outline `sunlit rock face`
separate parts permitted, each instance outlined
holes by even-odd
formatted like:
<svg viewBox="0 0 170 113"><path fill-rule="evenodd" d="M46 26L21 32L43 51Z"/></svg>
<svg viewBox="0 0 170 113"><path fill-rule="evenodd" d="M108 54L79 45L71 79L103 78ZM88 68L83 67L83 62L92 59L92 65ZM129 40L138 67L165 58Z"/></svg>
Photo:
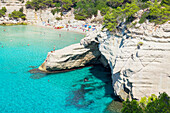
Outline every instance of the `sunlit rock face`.
<svg viewBox="0 0 170 113"><path fill-rule="evenodd" d="M75 44L70 46L69 46L60 50L56 50L55 52L51 53L48 54L47 59L45 63L45 69L48 71L56 71L60 70L71 69L79 67L85 66L89 64L93 64L91 63L96 60L97 63L97 59L100 55L100 53L99 51L95 51L94 49L94 51L88 48L84 48L84 46L79 44Z"/></svg>
<svg viewBox="0 0 170 113"><path fill-rule="evenodd" d="M95 39L96 35L97 34L93 34L94 36L93 38L88 37L93 35L89 35L85 38L81 40L81 43L75 44L72 45L59 50L53 51L48 53L46 61L39 67L40 70L45 71L56 71L70 69L74 69L74 68L86 66L92 64L99 64L101 59L105 59L101 56L100 50L99 52L98 44L99 44L97 40Z"/></svg>
<svg viewBox="0 0 170 113"><path fill-rule="evenodd" d="M169 33L170 24L166 24L159 26L155 26L150 23L145 23L139 26L141 27L131 29L127 29L125 25L121 24L118 28L116 33L111 34L106 30L101 31L97 32L92 32L86 35L86 37L81 40L80 44L75 44L54 52L52 53L50 52L47 59L39 69L46 71L51 71L67 69L72 69L78 67L85 66L89 64L101 63L106 67L110 67L112 75L112 84L114 89L114 93L119 96L122 100L126 100L128 98L134 98L139 99L144 96L151 96L149 95L154 94L158 95L160 91L161 92L167 92L170 96L170 72L169 68L170 64L170 53L169 55L170 49L170 31Z"/></svg>
<svg viewBox="0 0 170 113"><path fill-rule="evenodd" d="M119 35L108 37L104 40L100 44L99 51L104 55L108 62L112 71L112 75L113 85L115 93L123 100L127 98L134 98L139 99L144 96L151 96L149 95L154 94L158 95L160 91L161 92L166 92L170 95L170 72L169 68L170 64L170 53L169 55L170 49L170 31L169 33L170 24L166 24L159 26L155 26L150 23L149 24L143 23L139 28L135 29L129 29L129 33L125 33L127 27L123 26L119 26L119 30L122 31L118 33Z"/></svg>

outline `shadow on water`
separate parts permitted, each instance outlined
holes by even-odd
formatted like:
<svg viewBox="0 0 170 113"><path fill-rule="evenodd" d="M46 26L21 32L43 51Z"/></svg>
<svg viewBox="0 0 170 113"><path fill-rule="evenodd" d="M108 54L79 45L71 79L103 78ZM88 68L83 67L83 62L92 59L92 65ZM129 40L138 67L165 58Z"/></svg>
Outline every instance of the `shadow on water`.
<svg viewBox="0 0 170 113"><path fill-rule="evenodd" d="M110 113L117 113L115 112L111 112L113 111L120 107L121 107L120 99L114 95L114 90L112 86L112 82L111 73L110 69L107 69L100 65L96 65L89 68L90 73L91 74L84 76L84 78L80 78L79 80L74 82L72 85L72 91L68 93L68 97L66 97L66 106L74 106L79 109L83 109L89 107L97 100L102 100L102 98L107 97L109 97L113 99L113 101L107 105L108 107L107 107L105 112ZM29 77L33 79L39 79L47 76L52 74L43 73L36 69L34 69L29 72L33 75ZM114 105L114 107L109 107L110 106L111 106ZM31 67L29 68L33 68L35 67ZM117 105L118 107L115 106ZM103 90L104 88L104 92ZM97 91L97 95L96 93ZM104 93L101 93L102 92ZM99 94L100 93L102 94ZM88 98L89 97L91 98ZM112 109L114 110L111 110Z"/></svg>
<svg viewBox="0 0 170 113"><path fill-rule="evenodd" d="M104 83L106 84L104 84L105 92L105 96L110 95L112 95L113 100L114 99L114 95L113 97L114 91L112 85L112 80L111 75L110 71L111 73L110 69L103 68L102 66L98 65L97 66L93 66L90 70L90 71L94 77L95 77L100 80Z"/></svg>
<svg viewBox="0 0 170 113"><path fill-rule="evenodd" d="M85 108L94 103L94 100L99 100L105 97L110 97L115 101L120 101L119 98L114 95L114 91L112 86L111 71L108 69L103 68L101 65L95 65L97 66L92 66L89 70L91 74L86 76L80 80L75 83L72 87L78 87L77 90L73 90L73 91L69 93L69 95L66 100L67 104L67 106L71 106L73 105L77 107L78 108ZM101 90L102 91L103 87L104 89L104 97L101 93L101 96L94 96L97 94L92 94L97 91L98 91L99 94ZM88 97L91 97L92 95L93 99L89 99ZM84 80L86 79L87 81Z"/></svg>

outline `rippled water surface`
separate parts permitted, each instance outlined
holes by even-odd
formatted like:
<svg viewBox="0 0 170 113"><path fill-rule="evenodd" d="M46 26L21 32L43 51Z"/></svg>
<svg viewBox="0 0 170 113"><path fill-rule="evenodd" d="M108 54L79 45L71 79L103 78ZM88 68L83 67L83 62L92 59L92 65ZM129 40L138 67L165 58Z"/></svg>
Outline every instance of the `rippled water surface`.
<svg viewBox="0 0 170 113"><path fill-rule="evenodd" d="M109 95L112 93L110 73L100 66L88 67L69 72L64 73L54 74L47 75L38 73L36 74L30 74L28 71L39 66L43 62L47 55L47 52L52 51L55 44L56 50L72 44L77 43L83 38L83 35L69 32L63 32L45 28L41 28L32 26L10 26L6 27L0 26L0 113L6 113L8 112L13 113L91 113L101 113L105 111L107 107L114 98ZM84 78L88 78L90 80L87 82L83 82ZM61 34L61 37L58 35Z"/></svg>

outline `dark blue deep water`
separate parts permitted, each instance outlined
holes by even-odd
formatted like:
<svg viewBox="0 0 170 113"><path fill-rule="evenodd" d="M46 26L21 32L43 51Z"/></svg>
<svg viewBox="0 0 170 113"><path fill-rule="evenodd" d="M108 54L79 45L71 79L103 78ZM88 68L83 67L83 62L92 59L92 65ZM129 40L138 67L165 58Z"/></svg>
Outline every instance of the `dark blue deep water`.
<svg viewBox="0 0 170 113"><path fill-rule="evenodd" d="M0 26L0 112L3 113L68 113L100 113L105 112L107 107L114 98L109 95L114 92L111 87L111 82L110 73L100 66L87 67L82 69L75 70L70 72L55 74L50 74L48 75L39 73L33 74L29 73L28 71L41 65L46 57L48 52L52 50L54 45L56 46L56 49L60 49L64 47L72 44L77 43L83 38L83 35L69 32L65 32L31 26L10 26L6 27ZM88 78L90 80L87 82L83 82L84 78ZM61 34L61 37L58 35Z"/></svg>

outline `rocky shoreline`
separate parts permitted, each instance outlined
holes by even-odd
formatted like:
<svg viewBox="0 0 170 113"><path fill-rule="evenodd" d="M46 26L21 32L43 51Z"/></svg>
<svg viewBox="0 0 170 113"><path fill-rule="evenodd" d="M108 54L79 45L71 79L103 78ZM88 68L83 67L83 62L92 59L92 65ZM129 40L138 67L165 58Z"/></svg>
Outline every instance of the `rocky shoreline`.
<svg viewBox="0 0 170 113"><path fill-rule="evenodd" d="M48 53L50 54L48 58L39 69L45 71L43 70L48 70L53 71L67 69L73 69L78 67L85 66L88 64L101 64L105 67L111 68L112 78L112 84L114 89L114 93L119 96L123 100L128 98L132 98L139 99L144 96L151 96L149 95L154 94L158 95L160 91L161 92L167 92L167 94L170 94L170 87L169 89L170 83L168 82L170 79L170 71L167 69L170 65L170 55L167 54L170 49L169 39L170 37L170 31L169 33L170 24L167 23L159 26L155 26L151 23L143 23L137 28L126 29L126 26L122 24L122 25L118 26L118 31L115 35L111 35L107 30L100 31L89 32L84 39L81 40L80 44L75 44L60 50L57 50L53 53Z"/></svg>
<svg viewBox="0 0 170 113"><path fill-rule="evenodd" d="M170 50L170 21L162 25L155 25L147 21L142 24L139 24L139 18L132 23L138 23L132 28L126 29L128 28L124 24L120 24L117 28L117 30L114 34L106 30L101 31L101 26L98 30L86 32L86 37L82 39L80 43L72 45L56 51L48 53L47 58L41 66L40 66L38 71L40 70L44 72L58 72L77 69L88 65L101 64L106 67L111 69L112 77L112 85L114 89L114 93L118 96L123 100L130 98L139 99L144 96L149 97L152 93L157 95L161 92L165 92L170 95L170 77L170 72L169 68L170 64L170 54L168 54ZM0 2L1 8L6 6L7 10L6 17L2 18L0 24L15 25L23 23L44 27L53 28L53 26L42 26L43 22L49 24L58 23L60 22L66 24L70 23L70 20L74 20L74 16L72 11L69 12L63 17L64 21L56 21L56 17L60 17L60 13L53 15L51 12L51 8L44 10L40 10L36 11L31 9L25 9L25 2L29 0L27 0L23 3L16 0L12 1L8 0L5 2ZM18 21L18 22L7 19L8 14L15 10L19 10L21 7L24 7L24 15L25 13L28 21ZM69 31L83 33L78 30L74 29L70 29ZM66 31L68 29L62 29Z"/></svg>

